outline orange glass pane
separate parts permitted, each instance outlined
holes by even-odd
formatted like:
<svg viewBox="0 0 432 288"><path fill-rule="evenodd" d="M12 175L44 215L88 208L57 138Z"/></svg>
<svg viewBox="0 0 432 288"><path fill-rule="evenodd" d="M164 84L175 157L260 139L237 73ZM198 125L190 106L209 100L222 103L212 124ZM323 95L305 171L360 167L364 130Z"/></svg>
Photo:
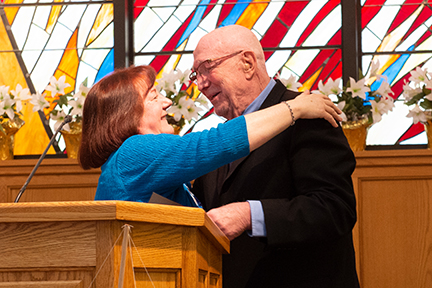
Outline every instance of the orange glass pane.
<svg viewBox="0 0 432 288"><path fill-rule="evenodd" d="M6 7L8 8L4 8L5 13L7 18L10 25L12 24L15 17L19 9L19 7ZM19 4L23 2L23 0L5 0L4 3L7 4Z"/></svg>
<svg viewBox="0 0 432 288"><path fill-rule="evenodd" d="M251 29L267 7L269 3L262 3L265 2L269 2L270 0L265 1L259 0L255 0L252 2L260 2L258 3L252 3L248 5L248 6L237 21L236 24L246 27L249 29Z"/></svg>
<svg viewBox="0 0 432 288"><path fill-rule="evenodd" d="M113 21L113 5L111 4L104 4L99 11L91 31L88 38L86 45L88 45L93 42L102 31L107 26Z"/></svg>

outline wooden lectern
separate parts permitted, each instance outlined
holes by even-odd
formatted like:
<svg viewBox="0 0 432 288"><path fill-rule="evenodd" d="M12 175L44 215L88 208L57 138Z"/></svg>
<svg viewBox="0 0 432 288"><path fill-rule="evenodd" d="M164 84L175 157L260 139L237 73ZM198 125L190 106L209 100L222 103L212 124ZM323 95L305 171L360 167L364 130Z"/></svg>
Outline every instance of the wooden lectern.
<svg viewBox="0 0 432 288"><path fill-rule="evenodd" d="M229 253L229 241L202 209L143 203L119 201L94 201L78 202L0 203L0 287L33 288L88 288L101 288L118 287L120 269L125 266L123 287L154 287L158 288L175 287L222 287L222 253ZM122 246L122 238L124 226L131 227L130 239L133 244L127 251L126 258L122 258ZM126 259L125 264L121 262Z"/></svg>

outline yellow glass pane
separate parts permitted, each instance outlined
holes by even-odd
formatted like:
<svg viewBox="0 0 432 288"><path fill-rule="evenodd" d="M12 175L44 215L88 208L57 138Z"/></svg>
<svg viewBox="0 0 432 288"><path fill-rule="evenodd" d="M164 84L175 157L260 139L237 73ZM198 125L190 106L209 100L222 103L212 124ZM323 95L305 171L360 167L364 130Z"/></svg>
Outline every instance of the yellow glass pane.
<svg viewBox="0 0 432 288"><path fill-rule="evenodd" d="M57 6L52 6L50 14L45 30L46 31L47 31L50 35L52 31L54 27L54 26L58 19L61 11L62 6L60 5L55 5ZM63 2L63 0L54 0L54 2Z"/></svg>
<svg viewBox="0 0 432 288"><path fill-rule="evenodd" d="M5 13L7 18L10 25L12 24L15 17L19 9L19 7L6 7L8 8L4 8ZM23 0L5 0L4 3L7 4L19 4L23 2Z"/></svg>
<svg viewBox="0 0 432 288"><path fill-rule="evenodd" d="M104 4L99 11L91 31L90 33L86 44L87 46L95 40L98 36L104 29L107 26L113 21L113 5L111 4Z"/></svg>
<svg viewBox="0 0 432 288"><path fill-rule="evenodd" d="M251 30L253 26L262 14L267 7L269 3L262 3L265 2L269 2L270 0L263 1L261 0L255 0L252 2L260 2L258 3L252 3L248 5L248 6L237 21L236 24L246 27Z"/></svg>
<svg viewBox="0 0 432 288"><path fill-rule="evenodd" d="M49 139L38 113L33 111L33 105L30 103L23 103L23 107L22 111L24 115L23 120L25 121L25 125L21 128L15 136L14 155L21 155L42 154L46 147L49 143L50 139ZM51 146L49 150L48 149L48 154L55 154L55 149Z"/></svg>

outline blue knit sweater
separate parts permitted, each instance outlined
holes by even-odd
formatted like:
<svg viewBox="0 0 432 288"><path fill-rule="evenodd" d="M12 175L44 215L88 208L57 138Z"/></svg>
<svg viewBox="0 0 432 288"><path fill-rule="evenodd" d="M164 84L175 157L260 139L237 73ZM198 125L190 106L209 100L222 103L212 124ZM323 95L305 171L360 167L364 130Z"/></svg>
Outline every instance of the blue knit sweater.
<svg viewBox="0 0 432 288"><path fill-rule="evenodd" d="M95 200L120 200L144 202L148 202L153 192L186 206L196 207L184 184L217 168L247 155L249 151L249 146L245 121L244 117L239 117L209 130L189 134L182 136L167 134L157 134L135 135L127 139L117 151L113 152L101 168L102 172L99 179Z"/></svg>

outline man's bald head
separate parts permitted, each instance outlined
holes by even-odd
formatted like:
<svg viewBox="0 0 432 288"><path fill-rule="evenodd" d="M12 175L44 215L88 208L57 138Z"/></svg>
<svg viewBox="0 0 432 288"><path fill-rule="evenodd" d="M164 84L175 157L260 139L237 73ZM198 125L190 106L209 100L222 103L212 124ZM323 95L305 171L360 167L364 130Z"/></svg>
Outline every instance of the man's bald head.
<svg viewBox="0 0 432 288"><path fill-rule="evenodd" d="M264 53L260 43L255 35L248 29L242 26L235 25L215 29L201 38L194 52L194 70L196 70L198 88L202 93L208 97L215 107L216 113L228 119L234 118L242 114L243 112L264 89L270 80L266 70Z"/></svg>

